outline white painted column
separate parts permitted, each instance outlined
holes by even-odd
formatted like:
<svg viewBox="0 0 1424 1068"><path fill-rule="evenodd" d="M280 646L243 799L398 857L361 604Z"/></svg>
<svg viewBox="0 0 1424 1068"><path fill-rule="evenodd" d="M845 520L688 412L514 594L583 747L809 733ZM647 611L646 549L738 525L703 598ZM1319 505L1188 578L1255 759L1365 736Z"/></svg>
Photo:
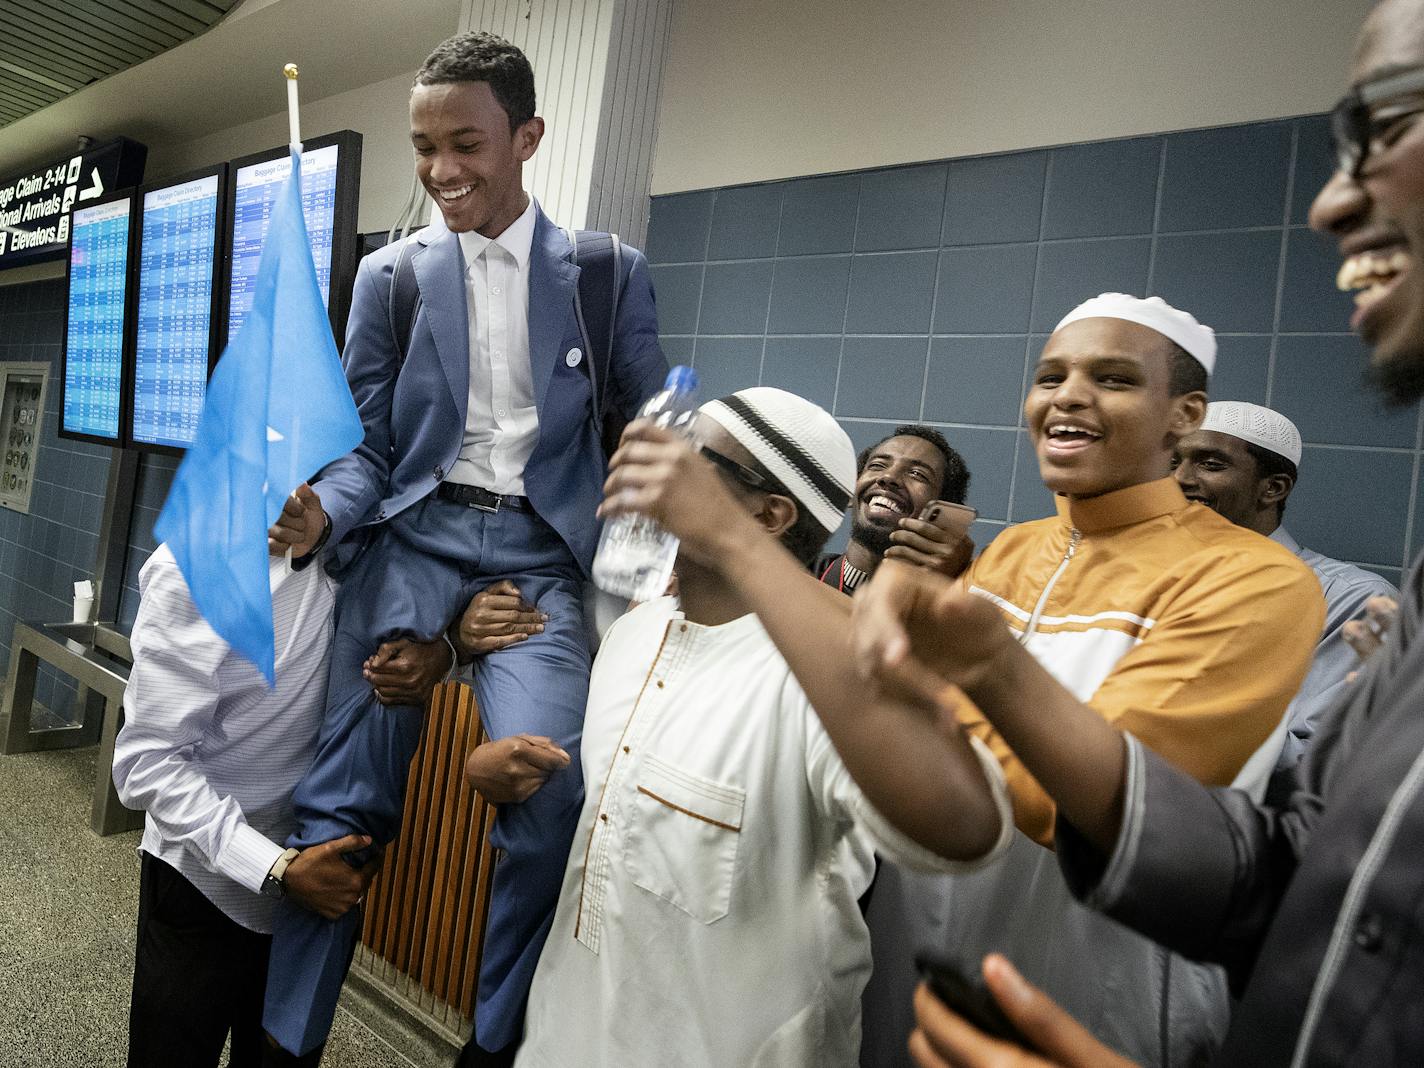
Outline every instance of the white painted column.
<svg viewBox="0 0 1424 1068"><path fill-rule="evenodd" d="M459 30L487 30L508 39L526 53L535 71L537 111L547 122L544 140L525 170L525 185L559 226L615 231L625 240L641 247L645 239L659 91L673 0L464 0Z"/></svg>

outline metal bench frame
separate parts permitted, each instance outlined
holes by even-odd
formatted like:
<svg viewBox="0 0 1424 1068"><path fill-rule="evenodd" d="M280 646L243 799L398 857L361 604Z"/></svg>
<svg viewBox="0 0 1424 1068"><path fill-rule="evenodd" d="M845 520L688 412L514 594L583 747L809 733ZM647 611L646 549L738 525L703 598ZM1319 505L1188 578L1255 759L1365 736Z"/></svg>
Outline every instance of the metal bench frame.
<svg viewBox="0 0 1424 1068"><path fill-rule="evenodd" d="M103 624L16 622L14 630L0 722L7 722L0 753L15 754L100 744L91 808L90 825L94 833L105 836L139 828L143 823L143 813L123 807L112 784L112 767L116 736L123 722L123 698L130 670L118 660L132 661L128 638ZM33 722L35 685L40 661L48 664L79 682L76 704L82 711L82 721L71 726L37 727Z"/></svg>

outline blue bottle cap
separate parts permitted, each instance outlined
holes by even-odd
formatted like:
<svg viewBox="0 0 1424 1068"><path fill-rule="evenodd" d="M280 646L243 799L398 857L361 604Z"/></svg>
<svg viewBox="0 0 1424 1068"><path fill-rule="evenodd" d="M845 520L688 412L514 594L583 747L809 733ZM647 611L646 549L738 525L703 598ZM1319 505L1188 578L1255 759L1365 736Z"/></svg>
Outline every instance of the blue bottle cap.
<svg viewBox="0 0 1424 1068"><path fill-rule="evenodd" d="M685 365L675 365L670 371L666 379L664 388L669 391L686 394L695 393L699 386L698 375L694 369Z"/></svg>

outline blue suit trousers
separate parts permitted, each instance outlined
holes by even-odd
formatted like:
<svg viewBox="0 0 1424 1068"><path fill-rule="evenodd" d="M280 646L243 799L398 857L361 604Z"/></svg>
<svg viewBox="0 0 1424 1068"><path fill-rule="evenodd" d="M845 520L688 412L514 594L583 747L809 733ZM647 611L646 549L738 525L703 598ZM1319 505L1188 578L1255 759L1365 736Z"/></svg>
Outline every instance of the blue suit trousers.
<svg viewBox="0 0 1424 1068"><path fill-rule="evenodd" d="M484 727L492 739L523 732L549 736L570 753L571 762L525 803L500 806L492 834L497 861L479 984L476 1027L482 1045L495 1050L518 1038L533 971L549 929L583 795L579 748L591 662L583 619L581 571L561 537L535 514L505 509L493 514L430 496L383 525L347 575L340 590L326 710L315 761L293 795L298 828L288 843L300 849L357 832L387 844L399 830L409 766L423 728L423 709L380 705L362 674L362 663L384 641L404 636L424 641L437 637L477 591L505 578L515 582L525 599L550 617L542 633L476 661L472 678ZM359 907L333 923L288 900L277 914L263 1025L284 1048L300 1056L325 1042L362 920Z"/></svg>

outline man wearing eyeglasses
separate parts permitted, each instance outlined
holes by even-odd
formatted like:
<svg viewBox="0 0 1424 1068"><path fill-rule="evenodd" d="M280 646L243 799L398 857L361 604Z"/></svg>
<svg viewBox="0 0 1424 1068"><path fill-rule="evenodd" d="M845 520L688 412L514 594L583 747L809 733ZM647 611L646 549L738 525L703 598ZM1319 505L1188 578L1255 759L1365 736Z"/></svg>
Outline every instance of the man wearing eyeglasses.
<svg viewBox="0 0 1424 1068"><path fill-rule="evenodd" d="M848 654L850 601L803 570L844 516L854 482L855 456L847 435L827 412L784 391L759 386L702 406L703 455L645 421L631 426L613 460L603 512L639 510L690 536L679 556L680 598L658 597L621 617L606 634L594 665L580 753L587 789L550 933L534 977L518 1064L541 1068L776 1065L780 1068L850 1068L859 1048L860 994L871 966L868 930L856 902L871 877L873 849L920 869L949 871L978 865L1007 845L1012 819L1002 774L986 747L860 687ZM704 533L710 528L739 547L739 565L761 580L750 598L724 575Z"/></svg>
<svg viewBox="0 0 1424 1068"><path fill-rule="evenodd" d="M1405 598L1389 639L1351 691L1324 716L1284 804L1256 804L1239 791L1202 787L1117 729L1071 703L1048 697L1020 715L941 657L900 659L945 679L962 676L972 697L1059 805L1058 859L1073 889L1086 903L1178 951L1226 965L1239 998L1218 1065L1404 1065L1424 1061L1424 929L1420 923L1420 845L1424 838L1424 562L1416 561L1402 584ZM1310 224L1337 241L1343 261L1338 284L1358 292L1351 326L1373 347L1369 372L1383 395L1412 405L1424 397L1424 267L1424 6L1422 0L1385 0L1368 16L1354 56L1352 89L1332 115L1339 167L1314 201ZM997 1000L1043 1058L977 1032L921 989L911 1050L921 1067L1125 1064L995 957L983 969ZM907 620L911 647L923 655L928 634L944 644L982 632L980 605L951 595L922 620ZM980 648L1001 683L1032 676L1013 647ZM882 664L875 645L900 625L871 612L863 638L867 665Z"/></svg>

